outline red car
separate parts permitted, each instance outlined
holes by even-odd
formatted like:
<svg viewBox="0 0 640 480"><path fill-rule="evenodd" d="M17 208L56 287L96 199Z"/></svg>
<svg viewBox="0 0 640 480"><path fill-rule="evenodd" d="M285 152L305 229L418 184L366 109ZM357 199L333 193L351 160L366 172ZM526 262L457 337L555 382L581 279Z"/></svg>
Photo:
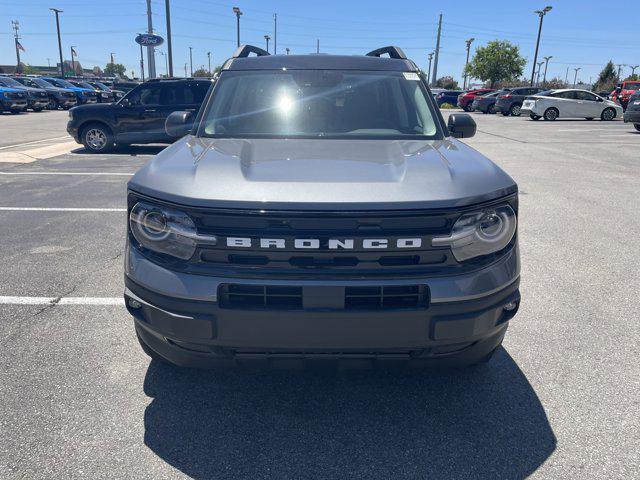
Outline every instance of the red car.
<svg viewBox="0 0 640 480"><path fill-rule="evenodd" d="M629 97L635 93L640 90L640 81L633 81L627 80L618 85L618 87L613 91L611 96L611 100L618 103L626 110L629 101Z"/></svg>
<svg viewBox="0 0 640 480"><path fill-rule="evenodd" d="M465 92L459 95L457 99L457 105L467 112L472 111L472 103L476 96L480 96L495 91L494 89L482 88L484 89L476 89Z"/></svg>

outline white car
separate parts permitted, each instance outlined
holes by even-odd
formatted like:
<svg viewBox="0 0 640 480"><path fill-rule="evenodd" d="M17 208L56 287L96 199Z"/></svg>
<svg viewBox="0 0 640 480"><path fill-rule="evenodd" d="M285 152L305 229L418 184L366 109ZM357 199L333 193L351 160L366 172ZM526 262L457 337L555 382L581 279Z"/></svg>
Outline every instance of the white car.
<svg viewBox="0 0 640 480"><path fill-rule="evenodd" d="M589 91L577 89L560 89L542 92L536 95L527 97L523 103L521 110L524 113L528 113L533 120L543 119L551 121L561 118L585 118L589 120L596 118L603 120L612 120L617 117L621 117L623 113L622 107L612 101L603 98Z"/></svg>

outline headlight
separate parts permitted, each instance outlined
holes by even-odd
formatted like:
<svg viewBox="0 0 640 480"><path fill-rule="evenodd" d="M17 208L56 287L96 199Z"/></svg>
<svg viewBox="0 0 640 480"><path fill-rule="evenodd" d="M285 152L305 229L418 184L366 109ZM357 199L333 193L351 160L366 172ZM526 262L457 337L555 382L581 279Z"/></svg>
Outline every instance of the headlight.
<svg viewBox="0 0 640 480"><path fill-rule="evenodd" d="M129 218L129 226L134 237L141 246L157 252L167 254L185 260L191 259L198 243L216 244L215 236L198 235L192 219L186 214L179 211L142 202L137 202L132 209Z"/></svg>
<svg viewBox="0 0 640 480"><path fill-rule="evenodd" d="M458 261L464 261L472 258L497 252L507 246L515 234L517 221L515 213L509 205L502 205L496 207L462 215L453 226L451 235L444 237L434 237L431 244L435 247L450 246L453 254Z"/></svg>

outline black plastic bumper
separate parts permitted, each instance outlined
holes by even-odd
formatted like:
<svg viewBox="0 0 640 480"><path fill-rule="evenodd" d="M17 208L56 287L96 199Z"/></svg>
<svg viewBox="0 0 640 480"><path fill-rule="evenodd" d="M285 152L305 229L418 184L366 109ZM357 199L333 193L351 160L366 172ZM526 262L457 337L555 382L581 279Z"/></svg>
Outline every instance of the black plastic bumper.
<svg viewBox="0 0 640 480"><path fill-rule="evenodd" d="M519 279L497 293L474 300L431 304L427 308L377 311L328 311L244 310L220 308L216 302L192 301L167 297L148 290L126 278L125 302L130 313L134 316L136 329L143 342L159 355L178 365L194 367L208 367L245 360L321 359L360 360L398 360L429 364L454 365L473 363L485 356L500 344L508 323L518 310L520 298ZM504 306L515 301L515 308L507 311Z"/></svg>

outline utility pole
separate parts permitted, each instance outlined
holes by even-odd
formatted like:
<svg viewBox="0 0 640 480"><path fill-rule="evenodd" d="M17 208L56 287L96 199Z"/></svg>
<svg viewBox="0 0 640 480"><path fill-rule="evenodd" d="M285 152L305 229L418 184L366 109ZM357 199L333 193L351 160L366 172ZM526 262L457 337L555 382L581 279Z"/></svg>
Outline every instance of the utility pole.
<svg viewBox="0 0 640 480"><path fill-rule="evenodd" d="M141 79L144 83L145 80L144 69L144 64L143 49L141 43L140 45L140 63L141 75Z"/></svg>
<svg viewBox="0 0 640 480"><path fill-rule="evenodd" d="M266 42L266 51L269 52L269 41L271 37L267 34L263 36Z"/></svg>
<svg viewBox="0 0 640 480"><path fill-rule="evenodd" d="M626 64L618 64L618 71L617 75L619 79L621 79L622 69L622 68L626 66Z"/></svg>
<svg viewBox="0 0 640 480"><path fill-rule="evenodd" d="M211 69L211 51L207 52L208 62L208 68L209 76L213 75L212 74Z"/></svg>
<svg viewBox="0 0 640 480"><path fill-rule="evenodd" d="M432 80L431 84L435 84L437 79L437 72L439 57L440 45L442 26L442 12L439 16L438 28L435 55Z"/></svg>
<svg viewBox="0 0 640 480"><path fill-rule="evenodd" d="M171 30L170 19L170 0L165 0L166 31L167 39L167 45L168 67L168 74L167 72L168 77L173 77L173 71L172 48Z"/></svg>
<svg viewBox="0 0 640 480"><path fill-rule="evenodd" d="M277 54L277 13L274 13L274 55Z"/></svg>
<svg viewBox="0 0 640 480"><path fill-rule="evenodd" d="M187 75L187 63L185 63L184 66L184 76L186 79Z"/></svg>
<svg viewBox="0 0 640 480"><path fill-rule="evenodd" d="M286 47L288 48L285 48L286 54L287 55L291 54L290 53L290 48Z"/></svg>
<svg viewBox="0 0 640 480"><path fill-rule="evenodd" d="M233 7L232 9L236 16L237 22L237 47L241 46L240 45L240 18L243 14L239 7Z"/></svg>
<svg viewBox="0 0 640 480"><path fill-rule="evenodd" d="M47 59L48 67L50 67L50 59L48 56Z"/></svg>
<svg viewBox="0 0 640 480"><path fill-rule="evenodd" d="M634 76L635 75L635 71L639 66L640 68L640 65L637 65L633 66L629 65L629 67L630 67L632 71L631 76Z"/></svg>
<svg viewBox="0 0 640 480"><path fill-rule="evenodd" d="M192 48L190 45L189 50L189 55L190 63L189 61L190 67L190 76L193 77L193 70L192 53Z"/></svg>
<svg viewBox="0 0 640 480"><path fill-rule="evenodd" d="M568 81L569 67L567 67L566 70L565 81L565 85L568 86Z"/></svg>
<svg viewBox="0 0 640 480"><path fill-rule="evenodd" d="M471 38L467 40L466 41L466 58L464 76L464 84L463 89L466 90L467 86L467 81L468 75L466 71L469 60L470 52L470 48L472 43L475 39L476 38Z"/></svg>
<svg viewBox="0 0 640 480"><path fill-rule="evenodd" d="M533 64L533 70L532 70L530 86L533 86L534 82L534 78L540 41L542 25L544 16L550 11L552 10L552 6L547 6L543 9L534 11L539 17L539 26L537 39L534 57Z"/></svg>
<svg viewBox="0 0 640 480"><path fill-rule="evenodd" d="M317 39L316 52L317 53L319 54L320 52L320 41L321 40Z"/></svg>
<svg viewBox="0 0 640 480"><path fill-rule="evenodd" d="M19 27L19 23L16 19L11 21L12 29L14 30L14 34L16 57L17 61L16 66L16 73L20 73L20 66L21 62L20 58Z"/></svg>
<svg viewBox="0 0 640 480"><path fill-rule="evenodd" d="M156 77L155 58L155 47L150 44L147 48L148 70L148 75L150 79ZM147 0L147 7L148 33L153 35L152 15L151 4L151 0Z"/></svg>
<svg viewBox="0 0 640 480"><path fill-rule="evenodd" d="M429 62L428 67L427 82L430 87L431 84L430 78L431 72L432 61L434 54L434 52L432 52L428 54L428 58Z"/></svg>
<svg viewBox="0 0 640 480"><path fill-rule="evenodd" d="M545 62L545 69L543 79L543 86L546 82L547 71L549 60L553 58L553 56L545 56L547 57L543 57L543 58Z"/></svg>
<svg viewBox="0 0 640 480"><path fill-rule="evenodd" d="M546 62L542 61L537 63L538 66L536 80L536 86L540 85L539 84L540 74L542 65Z"/></svg>
<svg viewBox="0 0 640 480"><path fill-rule="evenodd" d="M76 75L75 60L74 58L75 54L74 46L71 46L70 51L71 56L71 60L73 76L75 76Z"/></svg>
<svg viewBox="0 0 640 480"><path fill-rule="evenodd" d="M50 8L50 11L53 11L55 14L57 31L58 45L59 49L60 67L61 77L65 78L64 77L64 67L62 51L61 42L61 38L59 20L59 13L63 13L63 11L55 8Z"/></svg>
<svg viewBox="0 0 640 480"><path fill-rule="evenodd" d="M576 67L578 68L574 68L575 73L574 77L573 88L576 88L577 76L579 70L581 70L581 67Z"/></svg>

